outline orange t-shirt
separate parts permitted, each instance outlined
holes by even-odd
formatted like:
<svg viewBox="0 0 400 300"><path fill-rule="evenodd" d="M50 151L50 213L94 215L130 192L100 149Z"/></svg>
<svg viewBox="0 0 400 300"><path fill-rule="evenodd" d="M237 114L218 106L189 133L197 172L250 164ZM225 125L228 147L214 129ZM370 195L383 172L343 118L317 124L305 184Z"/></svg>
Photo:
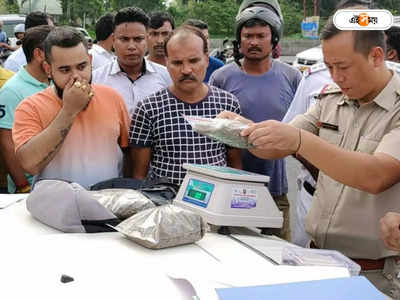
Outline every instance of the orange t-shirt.
<svg viewBox="0 0 400 300"><path fill-rule="evenodd" d="M128 146L128 133L130 121L125 104L121 96L112 88L100 85L92 85L95 95L86 109L77 115L69 132L56 156L50 162L40 173L37 179L61 179L76 182L86 187L101 181L120 176L122 161L121 148ZM45 90L29 97L20 103L15 112L15 119L12 133L16 151L25 143L48 127L62 108L62 102L56 95L51 86Z"/></svg>

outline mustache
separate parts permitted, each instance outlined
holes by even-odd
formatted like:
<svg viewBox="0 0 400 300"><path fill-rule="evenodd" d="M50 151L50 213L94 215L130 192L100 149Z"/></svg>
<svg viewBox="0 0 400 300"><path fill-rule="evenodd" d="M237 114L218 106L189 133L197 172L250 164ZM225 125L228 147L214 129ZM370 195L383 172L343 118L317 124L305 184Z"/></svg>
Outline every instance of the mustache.
<svg viewBox="0 0 400 300"><path fill-rule="evenodd" d="M181 82L185 80L188 80L197 81L197 78L191 75L186 75L182 76L179 80Z"/></svg>
<svg viewBox="0 0 400 300"><path fill-rule="evenodd" d="M247 50L250 51L261 51L261 49L259 47L255 46L253 47L251 47Z"/></svg>

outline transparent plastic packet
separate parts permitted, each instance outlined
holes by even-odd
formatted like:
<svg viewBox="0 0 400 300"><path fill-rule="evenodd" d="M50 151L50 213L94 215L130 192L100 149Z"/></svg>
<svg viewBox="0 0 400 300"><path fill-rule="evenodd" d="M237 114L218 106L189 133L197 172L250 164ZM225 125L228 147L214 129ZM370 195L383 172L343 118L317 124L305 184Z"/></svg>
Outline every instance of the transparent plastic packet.
<svg viewBox="0 0 400 300"><path fill-rule="evenodd" d="M297 247L292 247L288 246L283 248L282 253L282 264L297 266L323 266L344 267L348 269L351 276L358 276L360 272L361 268L359 265L338 251L334 250L314 249L305 248Z"/></svg>
<svg viewBox="0 0 400 300"><path fill-rule="evenodd" d="M237 148L247 149L253 146L248 143L247 137L240 136L240 132L248 127L248 124L238 120L232 120L220 118L206 118L195 116L183 116L186 121L191 125L194 131L200 134L205 135L213 139L228 145L232 147Z"/></svg>
<svg viewBox="0 0 400 300"><path fill-rule="evenodd" d="M137 214L122 222L117 227L112 227L121 233L129 239L145 247L152 249L159 249L192 243L202 239L208 229L208 226L202 217L188 210L172 205L165 205L145 210Z"/></svg>
<svg viewBox="0 0 400 300"><path fill-rule="evenodd" d="M89 191L95 199L109 210L120 219L123 220L129 218L137 213L146 209L155 207L152 201L139 191L134 190L130 189L102 189L104 190L93 191Z"/></svg>

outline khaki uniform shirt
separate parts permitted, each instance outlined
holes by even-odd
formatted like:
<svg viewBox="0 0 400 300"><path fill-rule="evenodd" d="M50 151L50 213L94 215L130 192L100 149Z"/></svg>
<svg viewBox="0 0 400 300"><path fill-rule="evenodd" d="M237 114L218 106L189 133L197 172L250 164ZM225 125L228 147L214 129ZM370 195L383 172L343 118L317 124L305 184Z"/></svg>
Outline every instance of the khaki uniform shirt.
<svg viewBox="0 0 400 300"><path fill-rule="evenodd" d="M349 257L375 259L399 254L387 249L380 238L379 219L389 211L400 212L400 183L396 184L382 193L375 195L344 185L332 179L320 171L312 206L306 221L306 229L318 247L337 250ZM343 94L337 86L330 86L321 94L320 99L306 114L297 116L290 124L313 133L330 143L350 151L356 151L370 154L379 153L384 153L400 160L400 77L395 73L388 84L372 102L359 106L357 101L353 101ZM329 124L334 126L325 125L321 127L321 123ZM348 168L344 164L343 169Z"/></svg>

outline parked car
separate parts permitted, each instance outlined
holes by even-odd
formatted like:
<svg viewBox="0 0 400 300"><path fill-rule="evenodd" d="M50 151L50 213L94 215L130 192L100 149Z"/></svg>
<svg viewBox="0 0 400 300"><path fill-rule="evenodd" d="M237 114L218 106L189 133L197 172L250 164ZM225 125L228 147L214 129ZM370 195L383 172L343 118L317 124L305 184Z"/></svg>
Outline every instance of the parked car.
<svg viewBox="0 0 400 300"><path fill-rule="evenodd" d="M303 51L296 54L296 57L293 63L293 66L303 72L308 69L308 68L314 64L318 63L323 62L323 56L322 49L321 45L317 46ZM394 19L393 26L399 26L400 28L400 16L394 16Z"/></svg>
<svg viewBox="0 0 400 300"><path fill-rule="evenodd" d="M298 69L302 72L303 72L308 69L308 68L314 64L318 63L323 62L323 57L322 48L320 44L319 46L308 49L303 51L296 54L296 57L293 63L293 67L297 68Z"/></svg>

